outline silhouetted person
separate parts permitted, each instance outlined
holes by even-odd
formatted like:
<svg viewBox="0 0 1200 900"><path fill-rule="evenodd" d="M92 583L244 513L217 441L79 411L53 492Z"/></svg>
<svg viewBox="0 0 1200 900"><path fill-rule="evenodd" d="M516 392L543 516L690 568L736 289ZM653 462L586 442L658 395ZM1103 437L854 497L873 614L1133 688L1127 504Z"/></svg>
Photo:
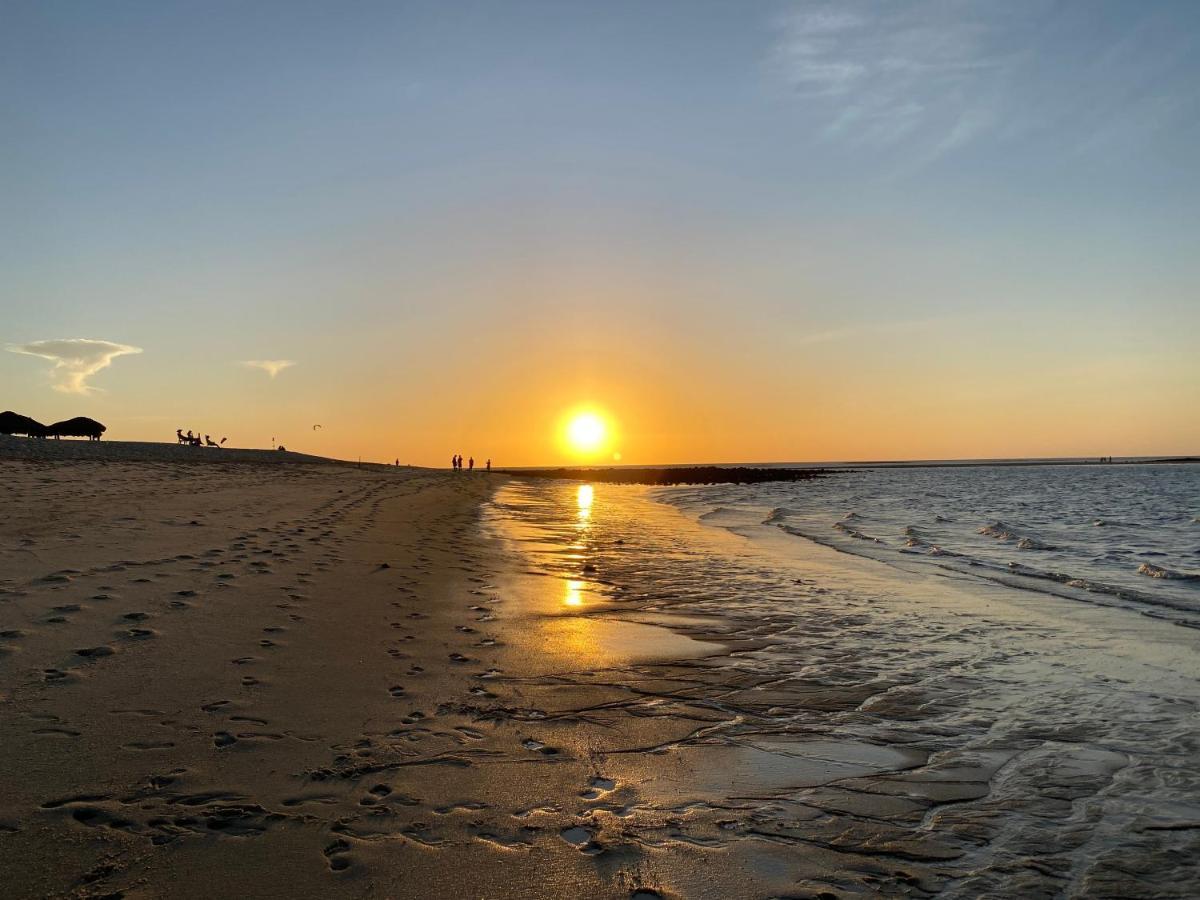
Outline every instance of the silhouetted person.
<svg viewBox="0 0 1200 900"><path fill-rule="evenodd" d="M491 460L489 457L486 461L486 470L489 474L491 470Z"/></svg>
<svg viewBox="0 0 1200 900"><path fill-rule="evenodd" d="M473 471L474 465L474 460L473 455L470 459L469 457L468 466L468 470Z"/></svg>

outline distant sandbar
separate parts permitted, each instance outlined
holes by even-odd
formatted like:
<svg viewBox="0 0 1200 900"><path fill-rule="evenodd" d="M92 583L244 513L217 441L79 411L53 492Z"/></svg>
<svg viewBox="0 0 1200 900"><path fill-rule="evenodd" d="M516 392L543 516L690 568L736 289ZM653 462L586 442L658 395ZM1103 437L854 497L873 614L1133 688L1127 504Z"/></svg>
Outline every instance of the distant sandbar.
<svg viewBox="0 0 1200 900"><path fill-rule="evenodd" d="M810 480L830 474L836 470L818 469L700 466L688 467L624 468L569 468L504 470L505 474L528 478L579 480L611 483L660 485L733 483L734 484Z"/></svg>

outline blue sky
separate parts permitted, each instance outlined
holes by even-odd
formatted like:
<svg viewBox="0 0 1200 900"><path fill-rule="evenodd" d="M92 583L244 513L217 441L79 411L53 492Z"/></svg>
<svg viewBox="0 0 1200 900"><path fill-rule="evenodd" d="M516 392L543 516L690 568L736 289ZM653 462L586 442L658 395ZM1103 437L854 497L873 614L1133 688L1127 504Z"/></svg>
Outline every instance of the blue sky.
<svg viewBox="0 0 1200 900"><path fill-rule="evenodd" d="M1018 411L994 383L1006 384L1052 432L996 452L1195 451L1200 426L1178 421L1180 405L1200 401L1199 231L1200 5L1193 3L69 3L5 4L0 12L0 196L0 340L13 349L64 337L136 348L83 377L92 393L64 393L99 358L63 363L25 353L0 353L1 404L47 418L95 409L128 436L148 437L194 413L229 424L247 444L297 430L315 414L339 422L315 449L347 453L359 421L382 403L406 426L372 433L368 452L440 461L442 443L475 439L538 462L548 446L507 438L513 421L530 430L573 390L625 419L631 458L721 453L732 458L976 453L1010 433ZM860 432L896 433L895 404L920 423L967 398L981 407L943 440L866 441ZM702 412L780 441L745 443L693 424ZM777 411L819 391L843 412L818 403L781 432ZM635 379L653 380L662 416L635 409ZM344 401L365 384L379 385L370 404ZM505 389L505 404L474 397L484 385ZM753 392L758 419L729 409ZM275 376L244 362L290 360ZM564 388L550 400L531 396L549 380ZM1045 384L1073 385L1048 400Z"/></svg>

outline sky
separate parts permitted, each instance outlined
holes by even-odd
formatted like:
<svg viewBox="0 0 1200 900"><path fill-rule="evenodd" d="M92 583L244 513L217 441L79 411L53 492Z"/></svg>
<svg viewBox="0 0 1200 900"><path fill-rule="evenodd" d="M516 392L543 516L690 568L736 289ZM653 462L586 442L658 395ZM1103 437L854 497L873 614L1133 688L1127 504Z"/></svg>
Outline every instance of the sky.
<svg viewBox="0 0 1200 900"><path fill-rule="evenodd" d="M507 466L591 462L652 463L1183 454L1200 450L1200 3L1164 2L638 2L12 2L0 2L0 405L48 422L84 414L105 422L111 440L173 440L175 428L228 437L230 446L286 447L333 456L443 466L456 451ZM582 458L559 440L564 416L584 407L602 413L611 428L602 458Z"/></svg>

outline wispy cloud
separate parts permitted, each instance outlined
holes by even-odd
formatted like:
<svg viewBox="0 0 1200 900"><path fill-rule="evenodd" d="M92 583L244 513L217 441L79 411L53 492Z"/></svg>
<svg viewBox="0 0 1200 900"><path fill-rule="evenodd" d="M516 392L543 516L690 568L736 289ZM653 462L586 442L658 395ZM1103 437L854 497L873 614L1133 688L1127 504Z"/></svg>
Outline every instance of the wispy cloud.
<svg viewBox="0 0 1200 900"><path fill-rule="evenodd" d="M1079 153L1126 144L1131 147L1155 132L1187 123L1197 108L1197 93L1187 66L1196 49L1168 15L1160 15L1153 4L1129 7L1123 19L1096 25L1086 4L1074 7L1038 0L998 3L981 0L916 0L909 2L844 0L800 4L778 20L777 39L769 54L770 68L814 118L815 132L824 139L892 151L906 147L919 164L988 141L1038 140L1049 150Z"/></svg>
<svg viewBox="0 0 1200 900"><path fill-rule="evenodd" d="M273 379L282 371L287 368L294 366L297 362L290 360L249 360L242 363L244 366L260 369L264 371Z"/></svg>
<svg viewBox="0 0 1200 900"><path fill-rule="evenodd" d="M865 339L874 337L913 334L929 330L947 322L945 317L936 316L918 319L869 322L844 327L818 331L801 332L790 339L790 345L798 347Z"/></svg>
<svg viewBox="0 0 1200 900"><path fill-rule="evenodd" d="M89 378L107 367L119 356L142 353L140 348L97 339L75 338L36 341L19 345L10 345L6 348L11 352L43 358L54 363L51 373L54 380L53 388L64 393L85 394L98 390L87 383Z"/></svg>
<svg viewBox="0 0 1200 900"><path fill-rule="evenodd" d="M992 14L974 4L938 2L899 5L846 3L805 5L781 20L779 39L771 56L779 74L801 99L821 105L829 117L822 129L823 136L888 147L921 134L938 153L969 143L991 118L989 84L1013 59L996 49L994 37L1001 25Z"/></svg>

